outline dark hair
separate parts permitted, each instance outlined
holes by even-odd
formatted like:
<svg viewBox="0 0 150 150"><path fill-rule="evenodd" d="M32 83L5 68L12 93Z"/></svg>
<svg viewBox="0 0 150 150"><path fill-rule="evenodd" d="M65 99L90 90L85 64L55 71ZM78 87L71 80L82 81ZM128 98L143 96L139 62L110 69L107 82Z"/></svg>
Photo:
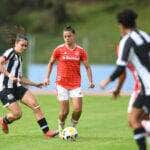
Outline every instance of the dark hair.
<svg viewBox="0 0 150 150"><path fill-rule="evenodd" d="M73 28L69 25L65 27L63 31L69 31L73 33L74 35L75 33L75 29Z"/></svg>
<svg viewBox="0 0 150 150"><path fill-rule="evenodd" d="M22 34L18 34L15 40L15 42L19 42L20 40L24 40L28 42L28 39L26 35Z"/></svg>
<svg viewBox="0 0 150 150"><path fill-rule="evenodd" d="M118 23L122 24L124 27L129 28L135 28L136 26L136 21L134 20L136 20L138 15L137 14L137 13L130 9L126 9L124 10L119 13L118 12L117 19Z"/></svg>
<svg viewBox="0 0 150 150"><path fill-rule="evenodd" d="M8 45L13 47L15 43L16 42L21 40L22 39L26 40L27 42L28 40L26 36L26 32L25 30L22 26L14 25L15 26L11 25L6 25L1 29L3 29L3 33L5 40Z"/></svg>

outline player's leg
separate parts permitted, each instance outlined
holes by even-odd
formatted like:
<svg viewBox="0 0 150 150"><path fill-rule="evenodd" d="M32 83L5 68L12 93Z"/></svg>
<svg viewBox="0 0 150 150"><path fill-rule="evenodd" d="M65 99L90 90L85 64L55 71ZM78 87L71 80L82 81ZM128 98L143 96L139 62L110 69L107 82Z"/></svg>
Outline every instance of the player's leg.
<svg viewBox="0 0 150 150"><path fill-rule="evenodd" d="M71 122L73 127L77 127L75 126L77 125L81 115L82 111L82 99L83 95L81 91L81 90L80 86L79 88L74 89L70 91L70 96L72 99L73 112L72 113Z"/></svg>
<svg viewBox="0 0 150 150"><path fill-rule="evenodd" d="M145 130L141 124L141 115L143 112L143 105L144 107L146 103L145 102L145 96L141 95L138 95L138 96L133 105L133 106L130 118L129 119L132 129L133 127L134 137L135 141L136 141L139 148L139 150L146 150L146 145L145 134Z"/></svg>
<svg viewBox="0 0 150 150"><path fill-rule="evenodd" d="M142 123L142 125L145 129L148 136L150 136L150 120L142 120L141 125Z"/></svg>
<svg viewBox="0 0 150 150"><path fill-rule="evenodd" d="M72 100L73 110L72 114L71 121L73 127L77 127L75 126L77 125L81 115L82 111L82 98L80 97L73 97Z"/></svg>
<svg viewBox="0 0 150 150"><path fill-rule="evenodd" d="M14 89L4 89L4 90L0 92L0 97L1 101L5 108L7 108L9 110L9 114L8 112L3 118L0 118L0 124L4 133L8 133L9 132L8 125L9 124L10 124L14 121L20 118L21 118L22 114L20 107L17 102L17 101L16 97L14 93Z"/></svg>
<svg viewBox="0 0 150 150"><path fill-rule="evenodd" d="M141 123L141 119L140 117L143 111L142 109L134 108L133 108L131 113L130 120L131 127L133 128L134 138L139 148L139 150L146 150L146 145L145 134L145 130L142 126Z"/></svg>
<svg viewBox="0 0 150 150"><path fill-rule="evenodd" d="M8 133L9 132L8 125L9 124L13 123L12 122L21 118L22 114L20 107L17 102L15 102L11 103L11 104L7 106L8 111L9 109L9 113L7 113L4 117L0 119L1 125L4 132L4 133Z"/></svg>
<svg viewBox="0 0 150 150"><path fill-rule="evenodd" d="M150 133L150 121L146 121L149 120L149 115L147 110L144 106L143 109L142 107L143 111L140 116L139 118L140 118L142 125L146 130L146 132ZM131 126L130 123L130 121L129 121L131 117L131 113L133 106L134 103L139 93L138 89L137 91L136 89L131 95L128 105L128 110L127 108L128 116L128 120L129 126Z"/></svg>
<svg viewBox="0 0 150 150"><path fill-rule="evenodd" d="M69 111L69 100L64 100L66 101L59 101L60 109L58 119L58 130L61 135L62 130L63 130L65 125L65 121L68 115Z"/></svg>
<svg viewBox="0 0 150 150"><path fill-rule="evenodd" d="M48 124L45 117L44 116L42 111L41 110L40 106L37 102L33 94L28 90L24 93L24 94L22 98L22 101L21 102L33 110L35 117L37 121L37 123L38 123L46 138L54 137L54 136L58 134L58 133L54 131L50 131L49 128Z"/></svg>
<svg viewBox="0 0 150 150"><path fill-rule="evenodd" d="M128 115L128 123L131 128L131 126L130 122L132 107L133 109L133 105L139 93L140 92L136 90L134 91L133 91L130 97L130 99L128 105L127 111Z"/></svg>
<svg viewBox="0 0 150 150"><path fill-rule="evenodd" d="M57 96L59 103L60 109L58 119L58 128L60 135L62 131L63 130L65 125L65 121L68 115L69 111L69 99L68 90L59 85L57 85Z"/></svg>

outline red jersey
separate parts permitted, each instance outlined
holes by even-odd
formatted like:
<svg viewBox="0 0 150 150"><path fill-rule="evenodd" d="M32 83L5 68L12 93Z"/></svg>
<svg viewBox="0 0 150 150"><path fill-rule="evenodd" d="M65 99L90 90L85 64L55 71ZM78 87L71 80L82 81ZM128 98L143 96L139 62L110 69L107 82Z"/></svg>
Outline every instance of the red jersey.
<svg viewBox="0 0 150 150"><path fill-rule="evenodd" d="M61 44L63 45L60 45L56 48L55 48L53 53L52 56L56 60L58 64L57 65L57 72L56 83L59 85L63 86L65 88L69 89L73 89L81 86L81 82L80 67L80 62L82 61L86 61L87 59L87 54L85 50L79 46L77 44L76 47L73 49L71 49L67 48L65 44Z"/></svg>

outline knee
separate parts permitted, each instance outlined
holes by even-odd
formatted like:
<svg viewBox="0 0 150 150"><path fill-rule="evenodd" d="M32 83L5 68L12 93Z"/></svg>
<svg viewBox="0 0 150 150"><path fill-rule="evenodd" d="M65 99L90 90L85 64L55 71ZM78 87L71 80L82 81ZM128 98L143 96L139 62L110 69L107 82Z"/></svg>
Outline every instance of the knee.
<svg viewBox="0 0 150 150"><path fill-rule="evenodd" d="M67 111L61 111L60 114L61 116L65 117L69 114L69 110L65 110Z"/></svg>
<svg viewBox="0 0 150 150"><path fill-rule="evenodd" d="M129 119L128 117L128 122L129 126L133 129L139 128L139 124L140 124L136 118L132 117L130 117Z"/></svg>
<svg viewBox="0 0 150 150"><path fill-rule="evenodd" d="M22 116L22 112L20 111L16 111L12 113L13 115L13 119L16 120L20 119Z"/></svg>
<svg viewBox="0 0 150 150"><path fill-rule="evenodd" d="M74 108L74 112L78 113L82 113L82 108L76 107L78 108Z"/></svg>

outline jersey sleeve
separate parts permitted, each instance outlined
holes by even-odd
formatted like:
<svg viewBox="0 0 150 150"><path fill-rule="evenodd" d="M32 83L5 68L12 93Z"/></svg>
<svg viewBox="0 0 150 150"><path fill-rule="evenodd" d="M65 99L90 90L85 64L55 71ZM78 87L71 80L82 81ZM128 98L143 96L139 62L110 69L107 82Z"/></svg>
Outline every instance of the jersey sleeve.
<svg viewBox="0 0 150 150"><path fill-rule="evenodd" d="M128 63L129 53L132 46L132 42L130 38L125 38L121 40L119 44L118 51L118 58L116 64L120 66L126 66Z"/></svg>
<svg viewBox="0 0 150 150"><path fill-rule="evenodd" d="M81 51L81 59L82 61L86 61L88 58L87 52L83 49Z"/></svg>
<svg viewBox="0 0 150 150"><path fill-rule="evenodd" d="M60 52L58 48L55 48L52 54L52 57L57 60L59 58Z"/></svg>
<svg viewBox="0 0 150 150"><path fill-rule="evenodd" d="M13 49L8 49L10 50L6 50L3 54L2 57L6 58L4 59L7 60L11 57L13 53Z"/></svg>

